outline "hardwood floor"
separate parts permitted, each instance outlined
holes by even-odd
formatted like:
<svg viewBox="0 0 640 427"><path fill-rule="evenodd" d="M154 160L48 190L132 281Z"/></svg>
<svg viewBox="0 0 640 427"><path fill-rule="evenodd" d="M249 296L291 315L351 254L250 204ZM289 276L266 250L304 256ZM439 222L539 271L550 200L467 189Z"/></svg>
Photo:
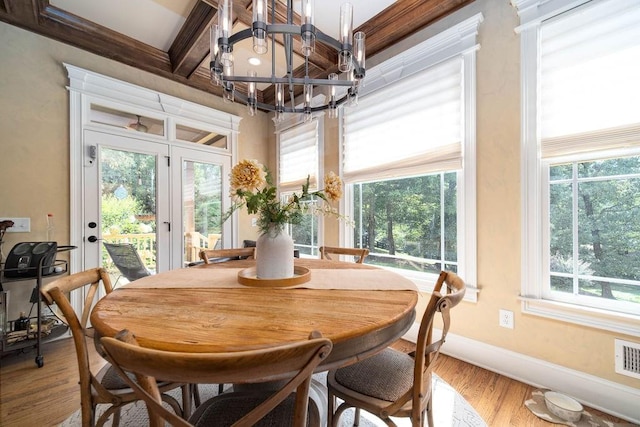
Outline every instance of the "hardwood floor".
<svg viewBox="0 0 640 427"><path fill-rule="evenodd" d="M34 364L35 352L7 355L1 359L0 378L0 425L6 427L57 426L79 408L78 372L72 339L64 339L45 344L43 351L45 363L41 369ZM435 372L459 392L476 410L484 418L488 426L537 426L546 427L550 424L537 418L524 406L524 402L535 388L453 358L442 355L437 362ZM413 351L413 344L401 340L393 346L405 352ZM589 408L590 412L597 414L610 421L620 422L619 419ZM94 352L91 356L92 363L97 367L105 362Z"/></svg>

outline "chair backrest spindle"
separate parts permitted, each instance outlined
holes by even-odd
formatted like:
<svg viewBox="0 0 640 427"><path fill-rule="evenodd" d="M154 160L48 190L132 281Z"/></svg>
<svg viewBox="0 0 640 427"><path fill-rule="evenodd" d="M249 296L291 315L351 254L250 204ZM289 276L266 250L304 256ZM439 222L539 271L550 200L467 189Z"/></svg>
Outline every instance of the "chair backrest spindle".
<svg viewBox="0 0 640 427"><path fill-rule="evenodd" d="M205 264L209 264L226 260L241 259L255 259L255 247L247 247L245 248L217 249L213 250L204 250L200 251L199 256Z"/></svg>
<svg viewBox="0 0 640 427"><path fill-rule="evenodd" d="M346 255L354 257L354 262L359 263L363 263L365 259L369 253L369 249L365 248L353 248L341 247L321 246L319 249L321 255L321 259L326 259L333 260L332 255Z"/></svg>

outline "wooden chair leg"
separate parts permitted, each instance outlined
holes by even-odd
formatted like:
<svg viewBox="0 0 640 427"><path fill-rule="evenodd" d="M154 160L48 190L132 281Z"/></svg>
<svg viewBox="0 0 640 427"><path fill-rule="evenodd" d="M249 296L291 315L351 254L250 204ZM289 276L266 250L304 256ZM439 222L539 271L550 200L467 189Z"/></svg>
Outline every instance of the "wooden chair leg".
<svg viewBox="0 0 640 427"><path fill-rule="evenodd" d="M113 416L112 427L119 427L120 418L121 412L119 408L118 410L114 412Z"/></svg>
<svg viewBox="0 0 640 427"><path fill-rule="evenodd" d="M192 410L192 384L188 384L181 387L182 389L182 417L187 420L191 414Z"/></svg>
<svg viewBox="0 0 640 427"><path fill-rule="evenodd" d="M191 387L193 398L194 403L196 408L201 405L201 399L200 397L198 384L191 384Z"/></svg>
<svg viewBox="0 0 640 427"><path fill-rule="evenodd" d="M331 394L328 395L327 410L327 425L328 427L332 427L335 408L335 402L336 404L335 398L336 397Z"/></svg>

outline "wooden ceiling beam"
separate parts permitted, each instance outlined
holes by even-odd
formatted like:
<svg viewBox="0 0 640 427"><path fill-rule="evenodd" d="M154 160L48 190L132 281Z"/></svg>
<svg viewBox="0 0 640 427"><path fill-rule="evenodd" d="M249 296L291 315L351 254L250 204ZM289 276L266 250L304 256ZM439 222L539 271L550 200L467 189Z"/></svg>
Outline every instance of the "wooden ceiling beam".
<svg viewBox="0 0 640 427"><path fill-rule="evenodd" d="M366 53L367 57L373 56L388 47L393 45L464 6L473 2L475 0L399 0L360 26L355 31L363 31L366 36Z"/></svg>
<svg viewBox="0 0 640 427"><path fill-rule="evenodd" d="M198 1L190 13L169 50L168 53L174 73L183 77L188 78L196 71L209 55L210 47L210 27L217 19L217 9L206 2L202 1Z"/></svg>
<svg viewBox="0 0 640 427"><path fill-rule="evenodd" d="M201 66L209 53L209 27L216 20L217 0L201 0L197 2L168 52L163 51L67 12L50 4L49 0L0 0L0 20L7 23L90 52L216 95L222 96L222 89L210 83L208 66ZM475 0L399 0L355 30L366 33L366 51L369 58L458 9L473 2ZM317 41L315 53L309 57L309 74L311 78L326 78L328 74L337 70L337 52ZM252 21L252 0L235 0L234 13L238 21L250 26ZM266 103L274 103L275 89L271 87L264 91L257 93L258 99ZM286 22L287 16L286 5L276 1L276 18L278 22ZM294 77L304 77L304 65L294 70ZM300 52L300 41L294 38L294 49ZM301 18L294 13L293 22L299 24ZM245 85L238 84L238 90L246 90ZM298 88L295 95L299 95L302 89Z"/></svg>

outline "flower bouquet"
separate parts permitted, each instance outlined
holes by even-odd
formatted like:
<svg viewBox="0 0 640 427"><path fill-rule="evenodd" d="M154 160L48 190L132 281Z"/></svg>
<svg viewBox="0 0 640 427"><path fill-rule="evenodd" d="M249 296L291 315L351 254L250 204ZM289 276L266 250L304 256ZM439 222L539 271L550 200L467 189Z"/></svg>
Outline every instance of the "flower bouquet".
<svg viewBox="0 0 640 427"><path fill-rule="evenodd" d="M233 167L230 177L232 205L222 218L224 223L237 209L246 207L249 214L258 214L257 224L261 234L256 244L257 276L266 278L289 277L293 276L293 240L284 231L285 224L299 224L305 214L326 215L340 217L338 211L327 203L338 201L342 195L342 183L339 177L331 172L324 178L324 190L309 191L310 181L308 176L299 193L292 193L285 202L280 200L270 170L255 160L243 160ZM265 271L268 269L277 270L273 272Z"/></svg>

